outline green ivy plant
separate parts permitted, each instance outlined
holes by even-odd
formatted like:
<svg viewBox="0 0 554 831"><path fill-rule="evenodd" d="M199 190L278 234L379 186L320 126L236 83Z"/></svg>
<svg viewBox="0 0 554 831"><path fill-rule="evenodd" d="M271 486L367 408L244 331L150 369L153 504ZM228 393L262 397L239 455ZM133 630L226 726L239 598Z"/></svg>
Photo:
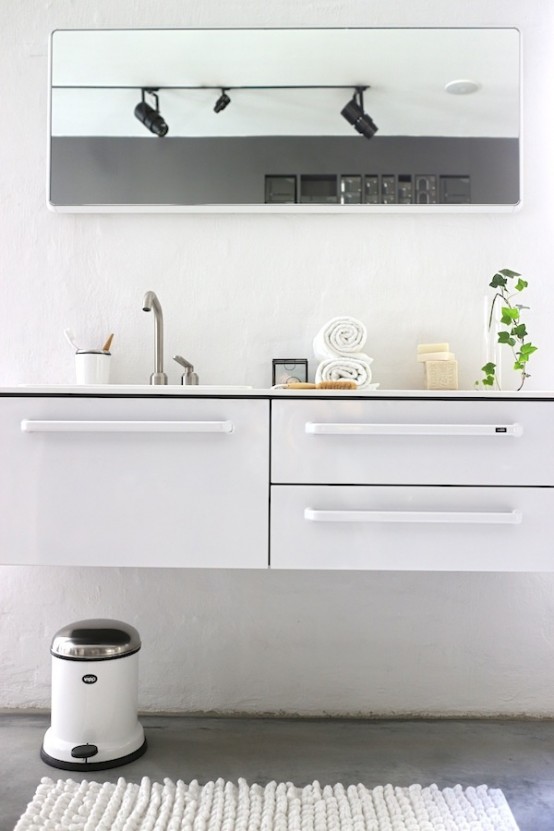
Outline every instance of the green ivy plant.
<svg viewBox="0 0 554 831"><path fill-rule="evenodd" d="M497 336L499 344L504 344L511 348L514 360L513 369L520 374L521 380L517 391L522 389L526 380L530 376L527 370L530 357L538 348L529 341L526 325L521 319L521 312L531 307L513 302L529 284L520 274L509 269L500 269L494 276L488 285L496 291L491 302L488 324L489 330L493 324L496 303L501 303L501 313L500 322L505 328L498 331ZM492 387L496 385L500 390L500 381L496 373L496 363L488 362L481 369L484 375L480 382L486 387Z"/></svg>

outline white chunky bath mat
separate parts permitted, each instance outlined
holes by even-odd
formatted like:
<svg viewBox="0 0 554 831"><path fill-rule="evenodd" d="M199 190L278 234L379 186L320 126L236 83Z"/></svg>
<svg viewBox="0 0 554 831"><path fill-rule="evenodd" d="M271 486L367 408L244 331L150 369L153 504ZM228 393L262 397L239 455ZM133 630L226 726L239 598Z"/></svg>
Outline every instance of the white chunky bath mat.
<svg viewBox="0 0 554 831"><path fill-rule="evenodd" d="M238 785L222 779L200 786L196 780L186 784L165 779L163 784L153 782L146 776L139 785L127 783L122 777L115 784L43 778L31 802L13 831L198 831L519 831L502 791L484 786L463 788L459 785L441 790L435 784L425 788L417 784L404 788L389 785L369 789L360 784L347 786L339 785L321 787L317 782L302 788L286 783L272 782L265 786L248 784L239 778Z"/></svg>

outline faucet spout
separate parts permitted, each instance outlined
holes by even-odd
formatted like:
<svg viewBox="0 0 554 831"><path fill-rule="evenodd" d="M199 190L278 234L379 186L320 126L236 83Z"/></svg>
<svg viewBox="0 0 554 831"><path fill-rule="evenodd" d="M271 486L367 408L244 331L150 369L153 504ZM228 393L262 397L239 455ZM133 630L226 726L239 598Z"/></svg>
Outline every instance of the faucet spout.
<svg viewBox="0 0 554 831"><path fill-rule="evenodd" d="M143 311L147 312L154 311L155 343L154 351L155 369L150 378L151 385L163 385L167 384L167 376L163 370L163 312L157 295L152 291L147 291L144 297L143 306Z"/></svg>

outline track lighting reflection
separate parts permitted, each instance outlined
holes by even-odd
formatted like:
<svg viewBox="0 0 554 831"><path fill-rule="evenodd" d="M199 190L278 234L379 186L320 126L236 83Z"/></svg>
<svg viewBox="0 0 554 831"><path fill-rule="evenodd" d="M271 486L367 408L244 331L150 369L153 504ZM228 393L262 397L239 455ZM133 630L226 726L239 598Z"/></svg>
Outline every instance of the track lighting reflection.
<svg viewBox="0 0 554 831"><path fill-rule="evenodd" d="M142 89L142 100L135 108L134 113L135 117L151 132L159 137L163 137L167 134L169 127L161 115L159 109L159 101L157 93L150 89ZM155 109L146 102L145 97L146 92L152 96L155 102Z"/></svg>
<svg viewBox="0 0 554 831"><path fill-rule="evenodd" d="M222 111L227 107L230 102L231 104L231 98L227 94L226 90L222 88L221 94L217 100L213 109L216 114Z"/></svg>
<svg viewBox="0 0 554 831"><path fill-rule="evenodd" d="M150 132L159 137L165 136L169 129L167 124L160 112L158 94L159 88L142 88L141 102L135 107L134 115ZM343 108L340 113L363 137L370 139L378 131L378 127L369 115L364 111L363 94L369 87L365 86L355 86L353 96ZM221 92L214 105L213 112L220 113L232 102L228 93L231 89L246 90L332 89L349 89L342 86L290 85L288 86L247 86L219 88ZM214 87L194 87L175 87L171 89L218 89ZM148 93L154 101L154 107L147 103L145 97Z"/></svg>
<svg viewBox="0 0 554 831"><path fill-rule="evenodd" d="M364 88L357 87L354 96L345 106L341 111L341 114L360 134L369 139L378 131L378 127L371 118L364 110L363 103L363 94Z"/></svg>

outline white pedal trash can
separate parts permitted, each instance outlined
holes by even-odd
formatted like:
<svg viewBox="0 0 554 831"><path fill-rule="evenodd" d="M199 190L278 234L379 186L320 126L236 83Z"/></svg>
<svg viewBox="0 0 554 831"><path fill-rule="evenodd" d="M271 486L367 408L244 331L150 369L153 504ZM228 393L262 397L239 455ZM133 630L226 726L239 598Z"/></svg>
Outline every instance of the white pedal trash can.
<svg viewBox="0 0 554 831"><path fill-rule="evenodd" d="M101 770L129 763L140 757L148 748L143 729L137 718L138 680L138 655L141 645L139 633L133 626L117 620L105 619L93 619L74 622L62 628L54 635L51 646L52 664L52 688L51 725L45 734L40 754L43 761L54 767L66 770Z"/></svg>

